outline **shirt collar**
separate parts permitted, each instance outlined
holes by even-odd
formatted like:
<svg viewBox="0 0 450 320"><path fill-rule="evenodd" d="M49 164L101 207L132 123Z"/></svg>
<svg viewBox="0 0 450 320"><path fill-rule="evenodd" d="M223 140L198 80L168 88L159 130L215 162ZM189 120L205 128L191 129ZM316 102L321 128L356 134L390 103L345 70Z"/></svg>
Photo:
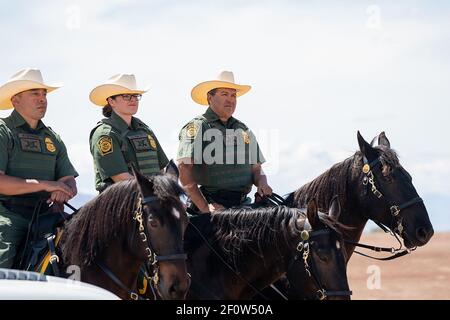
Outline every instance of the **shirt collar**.
<svg viewBox="0 0 450 320"><path fill-rule="evenodd" d="M110 118L113 123L114 123L116 128L120 130L122 132L124 132L129 129L136 130L145 127L145 123L144 125L138 118L132 116L130 128L127 124L127 123L118 115L113 111Z"/></svg>
<svg viewBox="0 0 450 320"><path fill-rule="evenodd" d="M211 107L208 107L208 108L204 114L202 115L206 118L207 122L211 122L218 121L223 124L218 115L213 111ZM227 122L227 126L231 126L236 120L234 117L230 117Z"/></svg>
<svg viewBox="0 0 450 320"><path fill-rule="evenodd" d="M18 110L13 110L13 111L9 117L12 123L15 128L19 127L24 126L30 129L31 130L36 130L36 131L41 129L46 128L46 127L42 121L40 119L38 122L36 129L31 129L29 125L19 112L16 111Z"/></svg>
<svg viewBox="0 0 450 320"><path fill-rule="evenodd" d="M118 115L113 111L110 118L113 123L114 123L116 128L123 132L129 129L127 123Z"/></svg>

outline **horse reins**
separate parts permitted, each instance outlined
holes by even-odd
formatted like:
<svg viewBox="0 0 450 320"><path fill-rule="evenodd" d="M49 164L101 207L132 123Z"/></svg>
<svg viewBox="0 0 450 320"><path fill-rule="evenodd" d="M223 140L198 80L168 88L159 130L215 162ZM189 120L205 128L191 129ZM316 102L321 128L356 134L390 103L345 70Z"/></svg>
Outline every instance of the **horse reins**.
<svg viewBox="0 0 450 320"><path fill-rule="evenodd" d="M392 204L391 202L390 211L392 218L391 228L384 225L380 222L372 219L384 232L389 233L394 236L401 246L397 248L378 247L351 241L345 240L346 243L356 246L372 250L376 252L389 252L393 254L392 256L384 258L379 258L364 254L358 251L353 251L358 254L370 258L383 261L395 259L405 255L415 250L416 247L409 249L402 249L403 245L397 235L397 231L400 235L403 231L402 218L400 215L400 211L417 203L424 202L420 197L416 197L407 201L400 205ZM362 170L365 176L363 179L363 185L366 186L370 184L372 193L379 199L383 197L383 193L379 191L375 184L375 178L372 169L381 163L380 157L369 163L365 155L363 159L364 163ZM393 230L391 229L394 224L395 221L397 225Z"/></svg>

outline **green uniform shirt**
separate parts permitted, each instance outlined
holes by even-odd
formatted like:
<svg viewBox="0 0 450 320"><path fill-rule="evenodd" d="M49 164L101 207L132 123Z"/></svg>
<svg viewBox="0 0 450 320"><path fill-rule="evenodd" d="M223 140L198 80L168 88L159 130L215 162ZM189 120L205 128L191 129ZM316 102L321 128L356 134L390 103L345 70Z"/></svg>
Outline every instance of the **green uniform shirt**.
<svg viewBox="0 0 450 320"><path fill-rule="evenodd" d="M235 191L245 193L250 192L253 182L252 172L251 168L253 164L264 163L265 159L260 150L255 136L244 123L232 117L225 124L221 121L216 113L209 107L204 114L195 118L183 127L179 136L180 141L178 150L177 159L189 158L194 161L194 169L193 173L197 183L203 186L207 191L212 193L222 190Z"/></svg>
<svg viewBox="0 0 450 320"><path fill-rule="evenodd" d="M99 124L92 130L90 137L90 150L94 160L95 178L95 186L98 191L102 191L108 186L114 183L111 177L121 173L127 172L131 173L131 163L143 174L148 175L156 174L168 164L168 159L152 130L138 118L133 117L130 128L122 118L112 111L111 117L101 120Z"/></svg>
<svg viewBox="0 0 450 320"><path fill-rule="evenodd" d="M0 169L7 175L27 179L33 179L55 181L66 176L73 176L77 178L78 174L71 163L69 159L65 145L59 136L50 128L44 125L43 121L39 121L36 129L32 129L20 114L15 109L10 116L4 119L0 120ZM41 192L27 195L31 198L37 198L43 194ZM6 200L14 196L0 195L0 200ZM0 204L0 212L4 212L5 208Z"/></svg>

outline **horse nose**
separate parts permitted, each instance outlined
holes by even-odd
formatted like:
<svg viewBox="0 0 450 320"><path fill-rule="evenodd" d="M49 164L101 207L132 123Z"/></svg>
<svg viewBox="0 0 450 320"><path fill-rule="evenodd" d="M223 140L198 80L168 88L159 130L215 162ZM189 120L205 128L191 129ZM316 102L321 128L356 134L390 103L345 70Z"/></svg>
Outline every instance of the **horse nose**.
<svg viewBox="0 0 450 320"><path fill-rule="evenodd" d="M175 279L172 284L169 288L169 294L172 299L184 299L187 292L187 290L188 286L184 284L181 283L179 279Z"/></svg>
<svg viewBox="0 0 450 320"><path fill-rule="evenodd" d="M420 245L424 245L425 244L430 240L434 233L434 232L433 228L420 227L416 229L416 237L417 239L420 243Z"/></svg>

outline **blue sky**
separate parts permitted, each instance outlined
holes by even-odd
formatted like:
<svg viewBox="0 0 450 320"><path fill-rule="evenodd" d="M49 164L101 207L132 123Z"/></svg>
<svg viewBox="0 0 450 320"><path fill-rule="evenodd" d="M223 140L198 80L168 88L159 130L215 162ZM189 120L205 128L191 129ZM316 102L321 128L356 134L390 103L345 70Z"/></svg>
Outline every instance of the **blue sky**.
<svg viewBox="0 0 450 320"><path fill-rule="evenodd" d="M88 133L100 118L100 109L89 103L88 94L93 87L113 74L123 72L134 73L142 86L150 85L151 89L143 98L138 116L153 128L170 158L175 156L178 131L190 119L204 110L190 99L190 89L198 83L213 77L223 69L235 71L236 81L253 86L251 92L239 99L236 117L247 123L257 134L268 162L266 166L270 181L277 192L286 193L302 185L334 164L353 154L357 147L356 131L360 130L367 140L384 130L406 169L410 171L419 192L442 228L450 230L450 220L444 216L450 205L450 152L448 148L450 109L450 4L446 1L317 1L305 3L297 1L232 1L222 2L200 1L72 1L2 1L0 16L0 39L5 46L0 52L0 83L5 81L22 67L40 67L47 82L64 82L65 86L49 96L49 110L44 121L62 135L80 175L78 182L82 193L94 193L92 165L88 145ZM0 112L1 118L9 112Z"/></svg>

